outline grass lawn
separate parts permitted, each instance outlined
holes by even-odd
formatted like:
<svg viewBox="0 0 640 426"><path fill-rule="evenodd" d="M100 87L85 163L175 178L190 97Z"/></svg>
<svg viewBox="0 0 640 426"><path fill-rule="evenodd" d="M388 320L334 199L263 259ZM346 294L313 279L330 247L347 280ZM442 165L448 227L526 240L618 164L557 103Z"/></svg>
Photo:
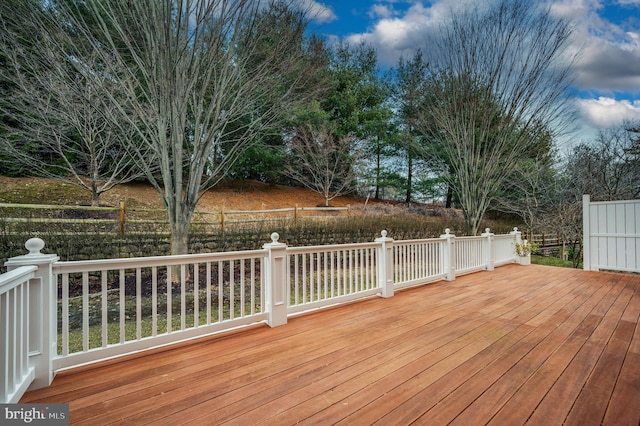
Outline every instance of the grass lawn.
<svg viewBox="0 0 640 426"><path fill-rule="evenodd" d="M531 255L531 263L536 264L559 267L573 268L573 264L572 261L562 259L557 257L547 256ZM582 268L582 263L580 263L579 268Z"/></svg>

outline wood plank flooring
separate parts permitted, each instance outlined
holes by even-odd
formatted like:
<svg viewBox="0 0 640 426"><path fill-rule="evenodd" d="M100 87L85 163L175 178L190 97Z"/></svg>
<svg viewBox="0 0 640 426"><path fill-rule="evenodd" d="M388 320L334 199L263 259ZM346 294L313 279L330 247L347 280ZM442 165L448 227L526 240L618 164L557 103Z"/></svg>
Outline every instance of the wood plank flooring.
<svg viewBox="0 0 640 426"><path fill-rule="evenodd" d="M59 373L51 387L27 393L20 402L69 403L71 424L253 425L326 424L363 425L447 424L464 425L639 425L640 417L640 275L593 272L549 267L511 265L460 277L455 282L440 282L399 292L391 299L375 298L291 319L287 325L272 329L262 325L167 348Z"/></svg>

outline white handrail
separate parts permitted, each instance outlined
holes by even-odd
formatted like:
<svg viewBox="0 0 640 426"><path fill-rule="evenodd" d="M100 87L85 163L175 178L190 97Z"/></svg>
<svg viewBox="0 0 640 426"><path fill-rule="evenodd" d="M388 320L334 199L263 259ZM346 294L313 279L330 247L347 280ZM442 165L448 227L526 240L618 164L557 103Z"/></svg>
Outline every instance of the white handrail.
<svg viewBox="0 0 640 426"><path fill-rule="evenodd" d="M0 370L0 403L17 403L34 379L35 370L29 363L29 281L35 277L36 266L24 266L0 275L0 345L1 349Z"/></svg>

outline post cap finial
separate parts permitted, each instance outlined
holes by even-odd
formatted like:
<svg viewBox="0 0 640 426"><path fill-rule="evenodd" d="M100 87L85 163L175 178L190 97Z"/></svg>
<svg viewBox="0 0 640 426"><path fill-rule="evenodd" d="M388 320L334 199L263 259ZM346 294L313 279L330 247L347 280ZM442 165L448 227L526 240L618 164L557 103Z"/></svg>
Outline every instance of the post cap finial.
<svg viewBox="0 0 640 426"><path fill-rule="evenodd" d="M270 237L273 243L277 243L279 239L279 234L275 232L273 232Z"/></svg>
<svg viewBox="0 0 640 426"><path fill-rule="evenodd" d="M384 238L386 238L388 233L387 232L386 230L382 230L381 232L381 236Z"/></svg>
<svg viewBox="0 0 640 426"><path fill-rule="evenodd" d="M32 238L28 240L27 240L25 244L25 248L29 251L28 255L33 256L42 254L41 251L44 247L45 243L42 239L38 238Z"/></svg>
<svg viewBox="0 0 640 426"><path fill-rule="evenodd" d="M446 228L445 230L445 234L448 234L446 235L450 234L450 228Z"/></svg>

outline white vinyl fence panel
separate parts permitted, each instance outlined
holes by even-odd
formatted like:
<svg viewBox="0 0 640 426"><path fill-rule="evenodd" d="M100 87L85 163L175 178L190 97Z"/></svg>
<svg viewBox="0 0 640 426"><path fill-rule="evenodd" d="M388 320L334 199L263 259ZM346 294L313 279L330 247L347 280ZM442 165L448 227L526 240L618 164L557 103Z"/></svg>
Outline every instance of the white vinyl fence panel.
<svg viewBox="0 0 640 426"><path fill-rule="evenodd" d="M583 196L584 270L613 270L631 272L640 272L640 200L597 202L591 202L588 194Z"/></svg>

